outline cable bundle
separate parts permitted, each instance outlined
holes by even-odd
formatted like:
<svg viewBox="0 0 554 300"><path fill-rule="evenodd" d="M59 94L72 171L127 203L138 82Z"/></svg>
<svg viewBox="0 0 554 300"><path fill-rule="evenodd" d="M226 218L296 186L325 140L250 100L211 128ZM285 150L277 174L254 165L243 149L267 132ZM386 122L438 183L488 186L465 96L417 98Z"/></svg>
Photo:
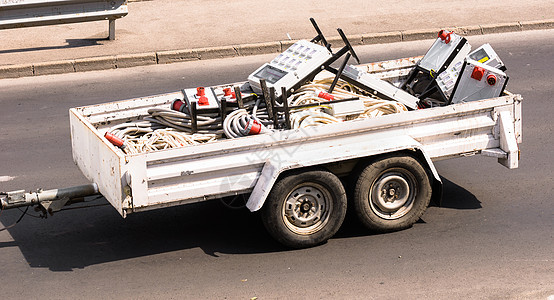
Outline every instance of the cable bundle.
<svg viewBox="0 0 554 300"><path fill-rule="evenodd" d="M153 108L148 110L150 117L144 118L146 120L159 125L160 126L170 127L183 132L192 132L192 122L189 114L173 110L160 108ZM197 115L197 133L211 133L222 134L221 117L212 117L201 115Z"/></svg>
<svg viewBox="0 0 554 300"><path fill-rule="evenodd" d="M205 134L207 133L192 134L176 131L170 128L171 129L158 129L135 138L128 137L126 138L124 151L129 154L133 154L172 148L182 147L188 145L194 145L214 141L221 137L216 134Z"/></svg>
<svg viewBox="0 0 554 300"><path fill-rule="evenodd" d="M392 101L379 99L357 88L342 80L339 80L335 88L331 94L335 100L356 97L358 97L363 100L367 110L362 115L368 117L377 117L377 116L407 111L407 108L402 104L396 101ZM325 100L317 96L320 92L328 90L332 81L332 78L324 78L326 79L316 80L301 87L289 98L290 105L298 105L314 103L319 103Z"/></svg>
<svg viewBox="0 0 554 300"><path fill-rule="evenodd" d="M109 133L120 139L121 148L128 154L133 154L210 142L220 139L224 135L229 139L242 137L254 134L265 133L276 129L274 124L281 127L284 121L282 112L277 122L273 122L268 115L265 103L260 97L254 102L245 103L245 108L234 110L222 121L220 116L196 115L196 133L192 129L192 118L188 113L162 108L152 108L148 110L149 115L140 121L119 124L109 129ZM348 120L355 118L371 118L383 115L407 111L406 107L398 102L379 99L343 81L339 80L332 94L324 93L325 99L319 96L322 91L328 91L333 78L325 78L304 85L300 88L287 99L290 109L290 121L292 129L309 127L346 121L346 117L335 117L323 112L328 101L357 97L363 101L365 110L358 115L348 116ZM295 106L308 105L305 107L295 107ZM283 106L277 103L278 108Z"/></svg>
<svg viewBox="0 0 554 300"><path fill-rule="evenodd" d="M321 111L317 109L312 108L293 113L291 115L291 127L296 129L297 128L303 128L317 126L324 124L338 123L343 121L341 120Z"/></svg>
<svg viewBox="0 0 554 300"><path fill-rule="evenodd" d="M191 125L192 123L189 114L162 108L154 108L148 110L149 116L145 117L143 121L129 122L116 125L109 129L109 132L123 141L123 151L128 154L133 154L197 144L209 142L219 139L223 133L219 118L215 118L204 116L197 116L198 120L198 129L197 133L192 133Z"/></svg>
<svg viewBox="0 0 554 300"><path fill-rule="evenodd" d="M326 79L316 80L301 87L293 94L288 99L290 106L294 106L310 104L318 105L315 107L311 107L303 109L299 112L295 112L291 113L291 124L292 128L298 128L340 122L344 120L334 117L324 112L325 104L326 99L319 97L320 92L328 90L332 82L333 78L324 78ZM355 118L371 118L389 114L402 112L408 109L400 102L379 99L362 91L346 82L340 79L335 88L331 94L325 94L334 100L344 99L356 97L364 101L365 111Z"/></svg>
<svg viewBox="0 0 554 300"><path fill-rule="evenodd" d="M270 131L256 116L256 112L249 114L246 109L239 109L234 111L225 118L223 125L223 129L225 134L227 138L236 138L254 134L264 133Z"/></svg>

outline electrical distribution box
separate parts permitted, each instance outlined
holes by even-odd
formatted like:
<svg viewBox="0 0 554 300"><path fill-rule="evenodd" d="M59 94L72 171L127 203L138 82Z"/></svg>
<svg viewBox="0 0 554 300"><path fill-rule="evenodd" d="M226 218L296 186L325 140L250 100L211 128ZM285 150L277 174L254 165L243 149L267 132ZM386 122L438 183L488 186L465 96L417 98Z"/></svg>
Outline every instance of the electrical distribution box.
<svg viewBox="0 0 554 300"><path fill-rule="evenodd" d="M473 101L490 98L499 97L503 92L508 80L508 76L501 70L479 62L468 58L463 66L453 91L451 103L457 103Z"/></svg>
<svg viewBox="0 0 554 300"><path fill-rule="evenodd" d="M418 65L420 68L430 72L440 73L449 68L464 60L471 50L471 47L465 38L454 33L442 30L438 37L424 56L419 62Z"/></svg>
<svg viewBox="0 0 554 300"><path fill-rule="evenodd" d="M365 89L376 92L377 96L381 96L382 98L395 100L403 104L410 109L417 109L418 98L406 92L386 81L380 79L352 65L346 65L343 71L343 75L365 86Z"/></svg>
<svg viewBox="0 0 554 300"><path fill-rule="evenodd" d="M469 54L468 57L473 60L490 66L501 70L502 71L507 71L505 66L491 46L487 43L478 48Z"/></svg>
<svg viewBox="0 0 554 300"><path fill-rule="evenodd" d="M451 31L442 30L438 33L438 37L433 43L422 59L418 62L408 76L407 80L401 85L401 89L405 90L422 101L426 106L444 105L449 102L448 95L452 93L453 86L456 81L457 73L465 58L471 52L471 46L464 37L458 35Z"/></svg>
<svg viewBox="0 0 554 300"><path fill-rule="evenodd" d="M468 54L467 58L500 70L505 72L506 68L496 53L489 44L485 44ZM459 61L453 66L438 75L436 79L437 84L441 92L446 99L450 99L453 90L459 74L462 68L464 61Z"/></svg>
<svg viewBox="0 0 554 300"><path fill-rule="evenodd" d="M249 75L248 80L253 90L259 93L261 92L260 79L265 79L266 83L268 87L274 87L276 92L277 97L280 96L282 86L289 90L303 80L314 71L319 68L332 57L332 53L325 47L317 44L312 43L306 40L300 40L291 46L284 52L280 54L274 59L270 63L266 63Z"/></svg>
<svg viewBox="0 0 554 300"><path fill-rule="evenodd" d="M192 103L196 103L196 108L198 113L202 113L204 112L209 113L218 112L220 104L219 105L219 100L213 88L211 87L203 88L205 87L199 87L195 89L186 89L182 90L183 96L187 111L190 109Z"/></svg>

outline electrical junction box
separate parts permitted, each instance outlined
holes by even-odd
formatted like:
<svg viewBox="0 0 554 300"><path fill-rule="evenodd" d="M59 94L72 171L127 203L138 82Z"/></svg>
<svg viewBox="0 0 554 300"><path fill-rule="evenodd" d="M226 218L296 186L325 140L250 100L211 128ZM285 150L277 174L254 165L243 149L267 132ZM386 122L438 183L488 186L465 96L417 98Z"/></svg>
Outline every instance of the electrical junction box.
<svg viewBox="0 0 554 300"><path fill-rule="evenodd" d="M363 113L365 110L364 100L358 99L349 101L334 103L332 101L324 104L324 112L331 115L335 117L345 117L349 115L357 115Z"/></svg>
<svg viewBox="0 0 554 300"><path fill-rule="evenodd" d="M496 53L489 44L485 44L468 54L467 58L503 71L507 70L506 69L503 62L500 59ZM459 74L463 65L463 61L459 61L453 66L438 75L436 79L437 84L445 98L449 99L451 95L453 90Z"/></svg>
<svg viewBox="0 0 554 300"><path fill-rule="evenodd" d="M332 57L332 53L325 47L317 44L312 43L306 40L300 40L291 46L284 52L280 54L274 59L270 63L266 63L248 76L248 80L252 89L257 93L261 93L260 79L265 79L268 87L274 87L276 92L276 96L279 97L281 93L281 87L285 87L288 91L295 85L303 80L314 71L319 68L328 60Z"/></svg>
<svg viewBox="0 0 554 300"><path fill-rule="evenodd" d="M346 65L342 74L355 81L363 85L365 89L384 99L397 101L403 104L410 109L417 109L418 98L414 96L386 81L380 79L352 65Z"/></svg>
<svg viewBox="0 0 554 300"><path fill-rule="evenodd" d="M217 87L213 89L215 93L218 100L221 106L221 100L225 99L227 103L236 104L237 100L234 89L234 86L228 86L224 87ZM241 91L241 96L243 97L245 96Z"/></svg>
<svg viewBox="0 0 554 300"><path fill-rule="evenodd" d="M418 63L418 67L427 71L430 72L440 73L455 65L459 62L464 60L471 50L471 47L465 38L458 35L452 32L441 30L438 37L424 56Z"/></svg>
<svg viewBox="0 0 554 300"><path fill-rule="evenodd" d="M487 43L478 48L469 54L468 58L473 60L490 66L501 70L502 71L507 71L505 66L491 46Z"/></svg>
<svg viewBox="0 0 554 300"><path fill-rule="evenodd" d="M217 113L219 110L220 104L217 96L215 90L211 87L203 88L205 87L199 87L195 89L183 89L182 91L187 111L190 109L192 103L196 103L196 108L198 113Z"/></svg>
<svg viewBox="0 0 554 300"><path fill-rule="evenodd" d="M490 98L499 97L504 90L508 80L508 76L501 70L468 58L463 66L453 91L451 103L457 103L473 101Z"/></svg>

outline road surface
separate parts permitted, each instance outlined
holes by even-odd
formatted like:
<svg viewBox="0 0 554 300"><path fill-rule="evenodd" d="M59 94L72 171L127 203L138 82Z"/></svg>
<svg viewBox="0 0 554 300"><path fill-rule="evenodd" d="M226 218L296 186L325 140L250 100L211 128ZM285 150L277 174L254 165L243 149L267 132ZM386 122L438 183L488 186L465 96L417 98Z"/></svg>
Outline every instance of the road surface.
<svg viewBox="0 0 554 300"><path fill-rule="evenodd" d="M443 206L431 206L414 228L389 234L373 234L360 227L352 217L348 217L338 234L324 245L310 249L288 250L273 241L264 230L258 215L242 210L228 210L215 201L134 214L123 220L111 206L62 211L45 220L26 217L16 227L0 232L0 295L5 299L49 298L74 299L102 298L107 299L252 299L296 298L307 299L334 298L373 299L545 299L554 294L554 174L553 127L554 30L469 37L473 47L490 42L507 66L510 79L507 89L523 95L523 140L519 170L508 170L491 158L478 156L437 162L436 166L444 181ZM4 80L0 80L0 190L67 187L88 182L72 162L68 118L68 108L178 90L182 88L240 81L273 55L258 56L73 74ZM424 54L432 41L356 47L362 63ZM20 216L20 211L12 210L0 214L1 225L10 225Z"/></svg>

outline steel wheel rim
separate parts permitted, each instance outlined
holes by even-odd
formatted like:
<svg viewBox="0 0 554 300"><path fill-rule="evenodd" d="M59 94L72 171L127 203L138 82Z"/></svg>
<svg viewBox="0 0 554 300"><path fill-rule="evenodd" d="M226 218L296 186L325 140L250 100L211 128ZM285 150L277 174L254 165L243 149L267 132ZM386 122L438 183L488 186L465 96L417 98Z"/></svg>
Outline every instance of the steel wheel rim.
<svg viewBox="0 0 554 300"><path fill-rule="evenodd" d="M332 208L331 195L328 189L319 184L313 183L304 183L295 187L287 196L284 203L282 211L283 221L287 228L293 232L300 235L310 235L322 229L327 223L329 219L329 214Z"/></svg>
<svg viewBox="0 0 554 300"><path fill-rule="evenodd" d="M417 194L417 186L415 178L412 173L404 169L398 168L394 168L381 173L373 183L369 192L369 202L371 209L375 214L384 219L391 220L397 219L407 214L413 206L415 198Z"/></svg>

